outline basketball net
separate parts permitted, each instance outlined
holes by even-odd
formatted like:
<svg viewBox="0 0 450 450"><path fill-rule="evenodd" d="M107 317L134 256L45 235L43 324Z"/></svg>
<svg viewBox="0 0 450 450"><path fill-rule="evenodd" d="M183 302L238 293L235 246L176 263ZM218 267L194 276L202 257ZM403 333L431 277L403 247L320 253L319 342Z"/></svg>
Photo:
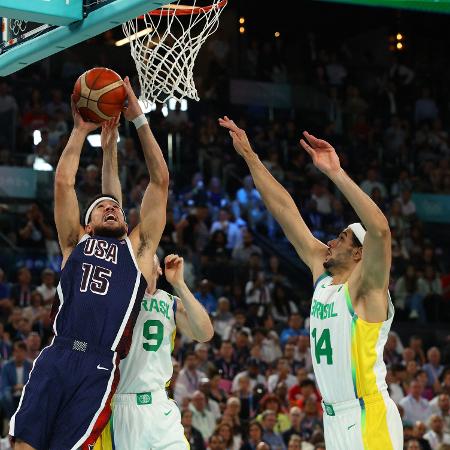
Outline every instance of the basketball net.
<svg viewBox="0 0 450 450"><path fill-rule="evenodd" d="M199 100L193 77L193 71L198 52L208 37L218 29L219 17L228 0L216 0L209 6L197 6L199 1L193 0L193 6L182 6L179 0L148 13L143 16L129 21L123 24L123 30L130 43L132 56L135 62L141 87L141 100L145 102L164 103L173 98L179 101L185 98Z"/></svg>

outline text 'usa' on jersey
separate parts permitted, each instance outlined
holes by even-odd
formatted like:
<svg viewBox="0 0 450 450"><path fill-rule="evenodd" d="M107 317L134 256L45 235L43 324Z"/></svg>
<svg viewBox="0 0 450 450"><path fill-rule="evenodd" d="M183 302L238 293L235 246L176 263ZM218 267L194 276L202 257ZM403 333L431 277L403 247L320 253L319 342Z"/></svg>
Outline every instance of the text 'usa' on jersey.
<svg viewBox="0 0 450 450"><path fill-rule="evenodd" d="M131 340L133 326L139 312L140 303L146 288L146 282L136 264L129 239L120 239L101 237L90 237L86 235L82 238L69 257L63 270L57 292L59 302L56 306L54 326L55 334L84 341L93 345L123 353L130 344L127 340Z"/></svg>

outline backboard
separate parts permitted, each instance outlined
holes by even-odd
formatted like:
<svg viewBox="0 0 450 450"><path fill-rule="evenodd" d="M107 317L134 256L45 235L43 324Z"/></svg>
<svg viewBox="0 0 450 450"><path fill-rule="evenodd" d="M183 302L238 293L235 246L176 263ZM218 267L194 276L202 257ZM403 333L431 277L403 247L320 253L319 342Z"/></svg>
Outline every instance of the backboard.
<svg viewBox="0 0 450 450"><path fill-rule="evenodd" d="M50 2L42 0L34 0L34 8L32 12L29 0L14 0L19 7L14 11L12 0L0 0L0 17L2 17L2 39L0 45L0 76L6 76L19 70L29 65L115 27L125 22L168 3L168 0L71 0L54 0ZM70 7L72 14L74 2L81 2L81 19L72 21L71 17L77 17L64 10L65 6ZM40 2L46 10L40 13L36 11L36 7ZM68 25L59 25L66 22ZM33 20L27 21L28 17ZM11 17L4 17L6 14Z"/></svg>

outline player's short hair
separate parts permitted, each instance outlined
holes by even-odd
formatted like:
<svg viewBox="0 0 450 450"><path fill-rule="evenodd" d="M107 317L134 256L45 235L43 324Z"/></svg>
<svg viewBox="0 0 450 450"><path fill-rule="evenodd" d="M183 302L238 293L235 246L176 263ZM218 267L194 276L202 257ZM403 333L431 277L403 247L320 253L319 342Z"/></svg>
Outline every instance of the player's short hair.
<svg viewBox="0 0 450 450"><path fill-rule="evenodd" d="M86 206L86 207L83 212L83 213L80 217L81 225L84 226L86 225L85 220L90 207L101 198L103 197L107 197L112 199L118 203L121 208L124 218L125 222L126 218L125 213L120 204L119 200L114 195L110 194L99 194L92 198L91 200ZM87 222L89 222L90 218L90 214L88 218L87 217Z"/></svg>

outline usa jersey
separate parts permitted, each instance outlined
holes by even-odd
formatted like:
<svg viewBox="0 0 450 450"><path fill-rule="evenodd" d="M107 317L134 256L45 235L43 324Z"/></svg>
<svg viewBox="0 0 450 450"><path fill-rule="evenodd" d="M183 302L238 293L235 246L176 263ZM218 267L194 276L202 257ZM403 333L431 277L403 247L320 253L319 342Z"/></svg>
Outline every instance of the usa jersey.
<svg viewBox="0 0 450 450"><path fill-rule="evenodd" d="M60 282L57 288L57 300L54 306L54 329L55 335L74 339L100 348L109 349L118 353L120 357L125 357L130 345L133 326L139 311L140 301L146 289L146 282L137 265L129 238L121 239L85 235L71 253L62 272Z"/></svg>
<svg viewBox="0 0 450 450"><path fill-rule="evenodd" d="M163 390L172 377L173 369L171 356L176 330L175 314L176 310L176 298L162 290L158 290L152 295L146 294L142 300L139 314L134 328L131 348L127 357L121 361L120 366L121 375L119 385L116 392L120 394Z"/></svg>

